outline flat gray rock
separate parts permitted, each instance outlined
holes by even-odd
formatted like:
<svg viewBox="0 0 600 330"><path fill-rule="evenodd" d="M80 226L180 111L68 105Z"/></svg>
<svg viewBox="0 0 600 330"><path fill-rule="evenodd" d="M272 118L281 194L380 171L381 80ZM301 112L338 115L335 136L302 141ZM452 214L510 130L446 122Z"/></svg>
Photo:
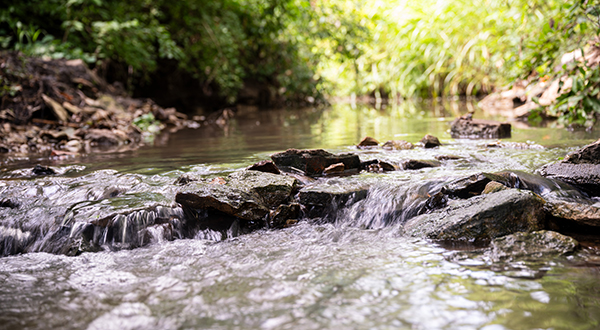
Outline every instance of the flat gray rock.
<svg viewBox="0 0 600 330"><path fill-rule="evenodd" d="M522 231L528 232L543 229L545 222L545 212L543 208L544 200L532 192L515 189L509 189L464 200L460 200L451 205L439 210L410 219L404 226L404 233L410 236L444 240L471 241L486 240Z"/></svg>

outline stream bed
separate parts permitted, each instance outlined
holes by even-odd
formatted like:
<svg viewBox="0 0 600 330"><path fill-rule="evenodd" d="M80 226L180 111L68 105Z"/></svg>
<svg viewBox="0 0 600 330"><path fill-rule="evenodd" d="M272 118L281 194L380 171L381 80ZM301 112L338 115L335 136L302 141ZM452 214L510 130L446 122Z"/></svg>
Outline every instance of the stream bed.
<svg viewBox="0 0 600 330"><path fill-rule="evenodd" d="M0 208L0 229L20 228L22 235L39 235L31 252L0 257L0 329L443 329L600 329L600 246L592 237L575 253L560 256L548 255L517 257L499 261L490 257L486 246L467 244L449 245L403 235L399 227L375 221L397 202L394 198L425 182L440 182L481 172L518 171L529 173L600 137L600 130L570 132L563 129L513 127L512 136L499 147L497 141L451 139L447 129L454 116L467 110L465 105L441 107L423 106L404 106L379 110L340 104L325 110L284 110L241 113L224 127L207 127L156 138L154 146L130 152L88 155L82 158L42 158L13 156L0 160L0 198L15 198L22 206L16 209ZM207 230L198 232L194 238L167 240L152 232L150 243L134 249L107 248L98 252L84 252L74 256L37 251L56 251L44 238L54 225L80 218L100 218L125 210L159 205L176 208L177 178L188 173L208 179L226 176L288 148L323 148L333 153L356 152L362 160L379 159L397 165L408 159L431 159L440 155L459 156L439 167L319 179L326 185L369 184L371 195L328 222L303 220L285 229L260 229L247 234L229 236ZM367 135L384 142L395 138L417 143L426 133L438 136L444 145L434 149L391 150L358 150L354 145ZM30 174L34 164L48 165L58 174L40 177Z"/></svg>

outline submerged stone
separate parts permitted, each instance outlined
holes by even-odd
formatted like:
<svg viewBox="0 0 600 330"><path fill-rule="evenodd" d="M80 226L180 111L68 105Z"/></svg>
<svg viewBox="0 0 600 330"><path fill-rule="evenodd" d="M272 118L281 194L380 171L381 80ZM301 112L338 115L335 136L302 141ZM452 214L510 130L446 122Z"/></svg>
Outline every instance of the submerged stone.
<svg viewBox="0 0 600 330"><path fill-rule="evenodd" d="M468 115L457 118L451 123L451 134L452 138L467 138L496 139L509 138L511 135L511 125L508 123L503 123L494 121L474 119L469 115Z"/></svg>
<svg viewBox="0 0 600 330"><path fill-rule="evenodd" d="M382 146L383 149L390 150L409 150L414 148L414 146L412 143L402 140L392 140L385 142Z"/></svg>
<svg viewBox="0 0 600 330"><path fill-rule="evenodd" d="M38 164L32 169L32 173L35 175L41 176L42 175L53 175L57 173L52 169L47 166L43 166Z"/></svg>
<svg viewBox="0 0 600 330"><path fill-rule="evenodd" d="M347 153L349 154L333 154L321 149L304 150L292 149L288 149L287 151L278 153L271 155L272 160L279 168L288 167L292 167L302 171L305 174L310 176L317 175L321 175L326 167L330 166L337 163L343 163L346 170L354 169L358 171L360 168L360 160L358 155Z"/></svg>
<svg viewBox="0 0 600 330"><path fill-rule="evenodd" d="M514 189L510 189L490 194L475 197L465 200L458 200L453 204L442 209L410 219L404 226L404 232L411 236L443 240L477 241L490 239L522 231L526 232L543 229L545 222L545 212L543 208L544 201L538 196L531 192Z"/></svg>
<svg viewBox="0 0 600 330"><path fill-rule="evenodd" d="M311 218L316 217L325 217L332 216L338 209L352 204L360 200L364 199L367 195L368 190L361 186L354 184L347 184L332 182L316 184L302 188L297 195L298 202L305 208L306 216Z"/></svg>
<svg viewBox="0 0 600 330"><path fill-rule="evenodd" d="M402 165L404 170L415 170L424 168L437 167L441 166L440 162L436 160L407 160L409 161L405 161Z"/></svg>
<svg viewBox="0 0 600 330"><path fill-rule="evenodd" d="M492 240L491 245L491 258L496 261L511 259L519 257L527 257L538 258L544 255L559 255L571 253L578 247L579 243L574 239L556 232L552 231L541 230L527 233L525 232L519 232Z"/></svg>

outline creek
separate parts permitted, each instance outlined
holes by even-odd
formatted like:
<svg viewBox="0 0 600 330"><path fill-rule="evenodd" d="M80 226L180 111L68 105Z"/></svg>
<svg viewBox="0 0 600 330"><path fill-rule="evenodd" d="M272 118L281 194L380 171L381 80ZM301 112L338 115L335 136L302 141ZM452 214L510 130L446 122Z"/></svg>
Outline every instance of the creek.
<svg viewBox="0 0 600 330"><path fill-rule="evenodd" d="M467 105L457 103L448 105L404 105L383 110L339 104L324 110L309 109L241 112L224 127L206 127L155 137L154 146L123 153L100 153L79 158L12 157L0 159L0 199L11 198L19 202L18 208L0 207L0 227L3 233L13 229L12 237L36 237L28 252L0 257L0 329L372 329L600 329L600 248L593 238L573 254L528 256L499 260L490 257L486 246L470 244L447 244L403 235L397 223L389 223L385 215L404 202L408 213L415 208L405 196L416 195L449 180L481 172L518 171L529 173L600 137L600 130L570 132L563 129L514 127L505 147L496 147L491 140L451 139L448 130L453 117L467 111ZM156 211L155 217L179 214L173 198L181 187L173 183L185 173L208 179L226 176L288 148L323 148L333 153L354 152L363 160L378 159L397 164L409 159L429 159L441 155L459 156L439 167L320 179L327 185L370 185L366 199L347 207L339 205L340 211L329 221L302 220L285 229L260 229L241 236L208 230L197 231L193 238L166 240L158 227L149 232L149 243L134 249L125 236L98 252L84 252L70 257L50 233L58 227L76 231L78 223L159 205L167 211ZM444 145L434 149L391 150L358 150L354 145L367 135L384 142L395 139L417 143L426 133L438 136ZM58 174L38 177L30 174L34 164L50 165ZM2 240L6 252L16 241ZM499 119L476 112L478 118Z"/></svg>

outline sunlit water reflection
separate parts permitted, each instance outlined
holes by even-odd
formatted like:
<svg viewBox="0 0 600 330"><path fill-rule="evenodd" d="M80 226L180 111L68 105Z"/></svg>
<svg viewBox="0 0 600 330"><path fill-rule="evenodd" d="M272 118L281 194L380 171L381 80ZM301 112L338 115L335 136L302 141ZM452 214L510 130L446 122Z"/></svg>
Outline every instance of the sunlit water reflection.
<svg viewBox="0 0 600 330"><path fill-rule="evenodd" d="M484 250L473 246L446 248L431 242L402 237L394 225L372 230L344 221L328 224L304 222L284 230L264 230L217 242L205 239L162 241L141 248L111 252L86 253L73 257L43 253L31 253L0 258L0 329L372 329L596 329L600 327L600 253L590 248L565 257L494 262L485 257ZM182 173L191 172L208 177L223 176L288 147L303 148L324 148L336 152L358 152L362 160L377 158L398 164L407 159L431 159L440 153L464 157L438 168L382 174L365 174L344 180L394 183L401 186L428 179L443 179L482 171L519 170L530 172L599 137L597 131L572 133L547 129L514 129L511 141L536 143L551 148L535 149L486 148L483 141L452 140L447 132L451 114L438 110L432 113L410 108L381 110L340 106L326 111L287 111L250 113L237 118L226 131L188 131L173 135L162 145L127 154L92 156L78 160L51 160L60 175L39 179L28 179L27 161L7 160L1 171L0 192L16 188L31 199L32 214L27 221L36 222L35 216L61 216L72 202L95 200L114 185L122 189L122 204L134 198L170 203L177 188L172 182ZM383 141L396 138L416 142L426 133L437 134L446 145L437 150L383 151L358 151L351 146L367 134ZM107 212L101 205L91 204L96 212ZM3 224L18 220L2 218Z"/></svg>

